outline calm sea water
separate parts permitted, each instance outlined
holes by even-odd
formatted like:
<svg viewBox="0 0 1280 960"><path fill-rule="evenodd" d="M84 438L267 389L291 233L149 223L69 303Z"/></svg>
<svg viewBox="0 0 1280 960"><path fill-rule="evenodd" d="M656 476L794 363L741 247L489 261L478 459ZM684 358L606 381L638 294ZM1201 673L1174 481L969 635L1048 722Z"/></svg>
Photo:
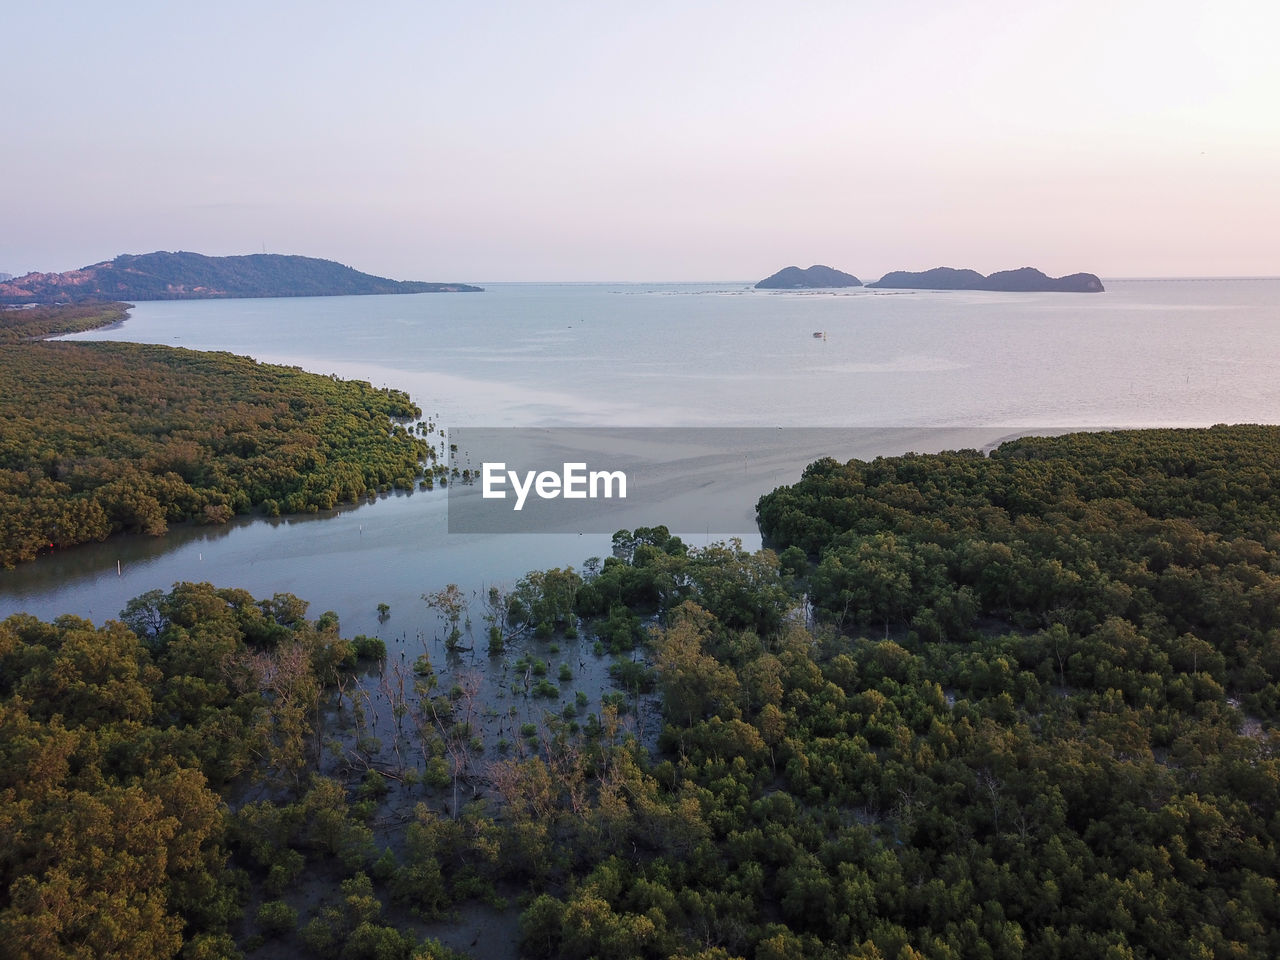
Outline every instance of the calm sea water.
<svg viewBox="0 0 1280 960"><path fill-rule="evenodd" d="M240 353L408 390L428 415L447 426L802 426L878 428L873 447L827 451L837 457L902 452L924 428L984 428L994 441L1012 424L1020 427L1202 425L1220 422L1280 422L1280 279L1193 281L1109 280L1105 295L869 291L784 293L754 291L746 284L494 284L481 294L143 303L122 326L76 337L152 342ZM445 532L445 497L421 491L328 516L177 530L162 539L130 538L70 551L0 575L0 616L23 609L44 617L70 612L99 621L117 614L128 597L187 578L244 587L261 596L288 590L340 614L346 632L413 632L426 616L420 595L453 581L478 590L489 582L513 580L530 568L574 564L608 551L607 537L574 535L450 536ZM799 476L800 460L739 489L746 546L759 545L749 523L756 495ZM392 620L379 626L375 606L391 603Z"/></svg>

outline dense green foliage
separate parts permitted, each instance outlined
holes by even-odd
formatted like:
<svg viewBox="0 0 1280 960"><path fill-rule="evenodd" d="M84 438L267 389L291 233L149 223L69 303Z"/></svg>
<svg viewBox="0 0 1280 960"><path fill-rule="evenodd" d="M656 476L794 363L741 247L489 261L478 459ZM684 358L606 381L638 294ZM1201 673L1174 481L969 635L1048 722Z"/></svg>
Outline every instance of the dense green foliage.
<svg viewBox="0 0 1280 960"><path fill-rule="evenodd" d="M257 603L245 592L184 583L165 596L156 592L131 603L126 617L136 630L116 621L99 628L72 616L47 624L21 614L0 622L0 836L0 955L27 958L173 956L185 942L195 956L226 956L228 928L239 915L236 877L227 873L223 796L233 784L255 779L280 786L298 784L317 746L313 721L323 679L351 650L337 638L336 625L318 626L304 619L305 605L288 594Z"/></svg>
<svg viewBox="0 0 1280 960"><path fill-rule="evenodd" d="M1121 621L1177 665L1192 648L1213 650L1213 680L1230 688L1249 710L1273 719L1280 711L1280 427L1238 426L1198 430L1157 430L1030 438L1004 444L987 459L971 451L928 457L912 456L841 465L830 459L810 465L800 483L760 499L761 529L780 547L796 547L818 560L811 585L814 602L833 621L910 625L923 640L965 639L984 618L997 618L1025 629L1058 628L1072 648ZM1170 666L1151 665L1144 685L1157 700L1172 695ZM1102 681L1091 672L1076 679L1091 685ZM1059 682L1070 656L1064 647Z"/></svg>
<svg viewBox="0 0 1280 960"><path fill-rule="evenodd" d="M99 328L123 321L127 315L128 305L121 303L95 303L82 305L42 306L19 309L0 309L0 344L16 343Z"/></svg>
<svg viewBox="0 0 1280 960"><path fill-rule="evenodd" d="M191 914L187 867L124 871L163 956L179 942L231 932L246 951L270 939L319 959L445 957L437 943L417 944L406 918L441 919L462 901L518 902L526 957L713 960L795 958L1267 958L1280 955L1280 746L1268 695L1280 675L1275 649L1274 430L1235 428L1021 440L988 459L972 453L812 466L800 483L763 499L760 513L788 549L749 555L734 544L691 550L661 527L619 532L604 563L533 573L487 605L493 659L520 642L524 697L550 686L557 641L578 630L615 655L612 673L623 688L520 725L518 742L490 754L473 734L478 678L454 674L448 694L424 656L407 690L394 663L372 681L388 693L396 757L420 739L421 759L380 762L368 728L345 747L347 783L316 775L315 704L331 682L345 711L362 709L348 670L355 648L338 639L332 614L309 625L300 602L185 585L131 602L124 627L12 618L0 630L5 715L0 728L0 828L21 839L5 861L2 923L22 934L63 929L37 912L60 899L28 896L29 885L79 882L73 844L67 881L41 846L67 834L43 826L80 809L52 791L124 790L169 771L162 747L217 788L259 771L271 790L209 828L195 801L183 865L228 856L234 867L219 911ZM128 863L146 843L147 817L121 822L105 800L98 864ZM660 696L662 733L648 748L634 727L646 685ZM432 595L448 626L466 617L465 594ZM329 882L319 905L296 895L303 875ZM96 908L76 917L78 937L95 936ZM146 781L160 818L169 793Z"/></svg>
<svg viewBox="0 0 1280 960"><path fill-rule="evenodd" d="M40 551L100 539L119 531L159 534L175 521L220 522L258 507L270 514L326 509L391 488L412 489L430 446L393 421L421 416L406 394L234 356L143 344L54 342L0 345L0 468L0 566L31 559Z"/></svg>
<svg viewBox="0 0 1280 960"><path fill-rule="evenodd" d="M0 622L0 835L0 956L44 960L67 958L224 958L241 956L236 943L294 933L297 910L277 898L295 885L308 861L343 863L357 872L341 885L338 903L324 905L302 933L315 956L359 960L448 960L449 952L376 921L380 907L359 867L372 862L371 833L340 783L313 775L322 749L322 698L356 662L357 651L339 636L336 615L307 620L306 603L287 593L256 602L246 591L183 583L167 593L155 590L130 602L121 619L100 628L72 616L47 624L22 614ZM246 937L247 916L261 933ZM243 803L248 791L268 799ZM227 802L239 798L239 808L233 816Z"/></svg>
<svg viewBox="0 0 1280 960"><path fill-rule="evenodd" d="M611 809L635 850L618 845L560 896L538 898L525 914L526 947L544 956L664 956L706 945L753 957L1270 957L1280 951L1280 736L1233 705L1228 652L1183 632L1164 642L1115 615L1083 635L1058 622L1036 629L964 629L952 637L901 628L906 608L890 612L897 639L868 640L792 626L765 633L729 627L692 601L703 598L694 590L651 636L667 723L663 741L670 760L636 774L624 794L639 799L651 774L655 804L681 813L664 823L635 803L629 820L603 788L583 808L588 822ZM1118 478L1143 472L1143 443L1179 440L1194 448L1197 434L1143 435L1096 452ZM929 490L928 477L980 457L911 458L877 466L915 469L914 484ZM874 590L838 608L850 624L883 616ZM1023 445L1024 458L1092 448L1089 437ZM1228 589L1244 570L1199 569L1207 586ZM1277 680L1276 662L1267 654L1252 658L1263 685ZM1236 450L1230 472L1241 472L1268 448ZM1183 520L1212 512L1188 496L1179 507ZM1202 450L1207 471L1220 435L1206 434ZM803 492L828 465L821 464L792 493ZM875 568L875 555L851 563ZM1275 597L1256 600L1275 613Z"/></svg>
<svg viewBox="0 0 1280 960"><path fill-rule="evenodd" d="M0 303L88 301L201 299L236 297L278 297L424 293L429 292L475 292L482 288L456 283L397 281L366 274L327 259L273 254L215 257L188 252L159 251L140 255L124 255L63 274L28 274L0 284Z"/></svg>

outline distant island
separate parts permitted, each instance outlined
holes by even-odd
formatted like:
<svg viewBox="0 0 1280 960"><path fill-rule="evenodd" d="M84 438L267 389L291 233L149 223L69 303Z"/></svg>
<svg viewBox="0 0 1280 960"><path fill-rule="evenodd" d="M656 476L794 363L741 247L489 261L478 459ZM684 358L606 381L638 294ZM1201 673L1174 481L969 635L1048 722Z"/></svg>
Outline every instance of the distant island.
<svg viewBox="0 0 1280 960"><path fill-rule="evenodd" d="M891 288L937 290L970 290L1016 292L1103 292L1104 288L1099 278L1092 273L1077 273L1053 279L1037 269L1029 267L996 272L985 277L974 270L940 267L920 272L897 271L886 274L879 280L868 284L868 288Z"/></svg>
<svg viewBox="0 0 1280 960"><path fill-rule="evenodd" d="M862 282L855 276L824 265L813 265L806 269L789 266L755 284L755 289L837 288L862 286Z"/></svg>
<svg viewBox="0 0 1280 960"><path fill-rule="evenodd" d="M236 298L330 296L443 292L479 292L483 288L466 284L391 280L363 273L333 261L308 257L272 254L212 257L192 252L159 252L140 255L125 255L65 273L32 273L0 283L0 304Z"/></svg>

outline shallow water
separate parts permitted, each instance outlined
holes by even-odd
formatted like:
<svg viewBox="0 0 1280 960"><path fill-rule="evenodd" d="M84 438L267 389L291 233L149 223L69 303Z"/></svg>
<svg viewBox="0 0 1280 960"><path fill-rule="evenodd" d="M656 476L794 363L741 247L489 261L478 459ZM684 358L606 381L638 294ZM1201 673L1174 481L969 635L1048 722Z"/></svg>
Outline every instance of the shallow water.
<svg viewBox="0 0 1280 960"><path fill-rule="evenodd" d="M756 497L777 484L795 481L805 462L823 453L843 458L987 444L1021 428L1280 422L1280 281L1108 281L1103 295L876 292L765 293L737 285L491 285L485 294L144 303L122 325L74 338L142 341L235 352L408 390L435 423L453 427L637 426L870 428L835 448L755 455L715 493L734 509L745 547L760 546L752 519ZM246 588L260 598L287 591L311 601L310 612L337 611L345 635L371 634L388 641L385 671L362 674L327 731L340 742L325 768L335 772L361 732L381 741L375 759L385 769L397 768L397 745L416 767L412 733L397 733L392 710L396 680L426 651L447 687L472 672L479 677L473 721L485 747L476 764L523 750L523 726L541 727L582 691L596 712L611 658L594 654L590 639L524 642L497 659L477 649L451 656L442 648L446 627L421 597L454 582L478 599L491 583L510 584L530 569L575 565L610 551L608 534L449 534L446 493L436 490L387 497L327 514L176 529L163 538L127 537L60 553L0 575L0 617L22 610L47 618L70 612L99 622L117 615L130 597L186 579ZM512 955L516 912L467 905L458 924L420 928L493 958ZM559 698L531 698L515 662L526 651L546 661ZM395 789L384 810L404 809L423 797L442 810L448 798L420 787ZM671 475L670 506L712 479L691 469ZM633 704L631 722L642 741L652 742L658 723L650 701ZM681 532L696 547L712 538L696 528ZM362 732L353 724L356 700L366 707ZM568 664L572 679L558 681L559 664ZM378 619L377 604L390 604L390 617ZM482 637L478 603L470 613Z"/></svg>
<svg viewBox="0 0 1280 960"><path fill-rule="evenodd" d="M1019 427L1183 425L1280 420L1280 281L1109 281L1104 295L873 291L782 293L751 290L746 284L608 285L497 284L478 294L142 303L124 324L73 339L122 339L231 351L407 389L434 422L447 426L747 426L896 428L879 447L853 444L828 452L841 458L900 452L910 429L982 426L993 440ZM52 556L0 575L0 616L23 609L46 618L69 612L99 620L116 615L128 598L187 578L243 587L261 596L287 590L341 615L345 633L377 631L376 604L386 602L410 627L426 621L421 595L454 582L474 588L515 579L529 569L569 565L608 552L609 538L601 534L449 535L443 491L419 491L327 515L176 530L165 538L121 538ZM758 494L796 478L809 455L798 453L726 479L723 497L735 507L746 546L760 544L751 518ZM713 538L696 528L684 532L695 546Z"/></svg>

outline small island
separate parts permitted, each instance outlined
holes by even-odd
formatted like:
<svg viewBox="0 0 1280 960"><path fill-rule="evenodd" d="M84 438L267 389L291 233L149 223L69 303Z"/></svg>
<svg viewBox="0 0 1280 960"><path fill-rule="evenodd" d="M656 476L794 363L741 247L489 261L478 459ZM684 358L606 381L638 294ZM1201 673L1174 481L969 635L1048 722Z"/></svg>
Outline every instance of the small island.
<svg viewBox="0 0 1280 960"><path fill-rule="evenodd" d="M867 284L869 288L882 288L936 290L972 290L1010 292L1078 292L1085 293L1104 292L1103 284L1096 275L1089 273L1077 273L1057 278L1051 278L1038 269L1030 267L1001 271L984 276L973 270L940 267L920 272L896 271L885 274L880 280Z"/></svg>
<svg viewBox="0 0 1280 960"><path fill-rule="evenodd" d="M785 268L755 284L755 289L801 289L858 287L863 285L857 277L824 265L813 265L806 269L790 266Z"/></svg>
<svg viewBox="0 0 1280 960"><path fill-rule="evenodd" d="M327 259L273 254L215 257L195 253L159 251L141 255L124 255L72 271L60 273L31 273L0 283L0 304L67 303L193 299L298 297L451 292L480 292L483 288L463 283L398 281L370 275Z"/></svg>

